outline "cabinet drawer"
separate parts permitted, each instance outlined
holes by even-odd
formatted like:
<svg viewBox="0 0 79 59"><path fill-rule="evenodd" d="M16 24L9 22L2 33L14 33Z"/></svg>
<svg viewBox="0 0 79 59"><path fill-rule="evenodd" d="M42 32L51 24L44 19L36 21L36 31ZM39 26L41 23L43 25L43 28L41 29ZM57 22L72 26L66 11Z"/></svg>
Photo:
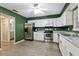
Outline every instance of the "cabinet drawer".
<svg viewBox="0 0 79 59"><path fill-rule="evenodd" d="M65 41L64 42L67 50L69 50L69 53L75 56L78 56L79 54L79 48L75 46L75 45L68 41L70 39L68 38L63 40ZM68 40L67 41L67 39L68 39Z"/></svg>

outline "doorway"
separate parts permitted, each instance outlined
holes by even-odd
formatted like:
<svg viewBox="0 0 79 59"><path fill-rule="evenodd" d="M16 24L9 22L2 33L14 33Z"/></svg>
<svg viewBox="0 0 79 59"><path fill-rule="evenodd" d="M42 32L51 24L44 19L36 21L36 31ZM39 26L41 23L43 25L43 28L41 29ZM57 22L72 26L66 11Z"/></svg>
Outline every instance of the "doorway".
<svg viewBox="0 0 79 59"><path fill-rule="evenodd" d="M15 42L15 17L7 15L2 13L0 17L1 19L1 47L2 49L8 47L10 47L12 43L13 45Z"/></svg>

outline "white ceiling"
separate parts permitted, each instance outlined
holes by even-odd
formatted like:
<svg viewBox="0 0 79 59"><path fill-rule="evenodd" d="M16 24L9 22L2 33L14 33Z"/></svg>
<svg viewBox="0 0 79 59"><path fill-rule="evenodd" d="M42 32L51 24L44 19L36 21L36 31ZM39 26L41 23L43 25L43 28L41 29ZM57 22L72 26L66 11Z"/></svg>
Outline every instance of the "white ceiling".
<svg viewBox="0 0 79 59"><path fill-rule="evenodd" d="M39 7L40 9L42 9L42 12L39 13L38 14L35 14L35 12L34 12L34 3L0 3L0 6L4 7L12 11L12 9L14 9L17 10L18 12L15 12L25 17L29 18L28 17L46 16L46 15L54 15L54 14L60 14L61 11L62 11L63 7L64 7L65 3L40 3L40 4L38 3L40 6ZM37 12L38 12L38 11ZM42 13L43 12L43 13Z"/></svg>

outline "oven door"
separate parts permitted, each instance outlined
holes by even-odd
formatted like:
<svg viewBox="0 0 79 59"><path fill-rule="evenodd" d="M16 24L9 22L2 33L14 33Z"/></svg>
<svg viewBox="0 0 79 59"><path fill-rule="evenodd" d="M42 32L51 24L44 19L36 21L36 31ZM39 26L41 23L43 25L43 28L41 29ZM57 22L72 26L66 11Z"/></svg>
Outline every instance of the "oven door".
<svg viewBox="0 0 79 59"><path fill-rule="evenodd" d="M44 38L46 40L52 40L53 39L52 36L53 36L52 33L45 33Z"/></svg>

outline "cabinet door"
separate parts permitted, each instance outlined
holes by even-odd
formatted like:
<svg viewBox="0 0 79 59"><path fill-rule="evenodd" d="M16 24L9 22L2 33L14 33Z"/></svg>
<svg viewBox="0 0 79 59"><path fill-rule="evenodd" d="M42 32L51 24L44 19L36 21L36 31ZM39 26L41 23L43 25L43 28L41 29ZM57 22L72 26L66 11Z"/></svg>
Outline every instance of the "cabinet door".
<svg viewBox="0 0 79 59"><path fill-rule="evenodd" d="M56 26L56 20L57 19L53 20L53 26Z"/></svg>
<svg viewBox="0 0 79 59"><path fill-rule="evenodd" d="M34 32L34 40L38 40L38 33L36 32Z"/></svg>
<svg viewBox="0 0 79 59"><path fill-rule="evenodd" d="M69 51L67 46L65 45L68 44L64 41L65 39L66 38L61 38L63 39L62 42L62 46L63 52L62 52L64 56L69 56Z"/></svg>
<svg viewBox="0 0 79 59"><path fill-rule="evenodd" d="M56 23L57 28L58 27L61 26L62 23L60 18L57 18L55 23Z"/></svg>
<svg viewBox="0 0 79 59"><path fill-rule="evenodd" d="M72 25L72 11L68 10L67 9L66 16L66 25Z"/></svg>
<svg viewBox="0 0 79 59"><path fill-rule="evenodd" d="M60 34L59 44L59 48L63 56L63 52L62 41L62 36Z"/></svg>
<svg viewBox="0 0 79 59"><path fill-rule="evenodd" d="M49 22L45 25L50 26L55 26L53 25L53 21L54 20L50 19L46 22Z"/></svg>
<svg viewBox="0 0 79 59"><path fill-rule="evenodd" d="M79 56L79 48L75 46L75 45L70 42L66 40L67 49L69 50L69 56Z"/></svg>
<svg viewBox="0 0 79 59"><path fill-rule="evenodd" d="M77 29L79 32L79 26L78 15L78 8L74 10L73 13L73 20L74 28L75 32Z"/></svg>
<svg viewBox="0 0 79 59"><path fill-rule="evenodd" d="M61 52L63 56L69 56L69 50L67 49L66 42L63 40L65 40L62 35L60 35L59 46Z"/></svg>
<svg viewBox="0 0 79 59"><path fill-rule="evenodd" d="M40 33L42 32L38 33L38 40L43 41L44 41L44 33Z"/></svg>
<svg viewBox="0 0 79 59"><path fill-rule="evenodd" d="M61 22L62 27L63 26L66 25L66 13L65 11L61 17L60 16Z"/></svg>
<svg viewBox="0 0 79 59"><path fill-rule="evenodd" d="M59 26L64 26L64 21L61 16L59 19Z"/></svg>
<svg viewBox="0 0 79 59"><path fill-rule="evenodd" d="M59 43L58 42L58 33L55 33L54 31L53 36L53 42Z"/></svg>
<svg viewBox="0 0 79 59"><path fill-rule="evenodd" d="M71 39L65 37L61 35L60 34L59 46L61 52L63 56L79 56L79 48L77 47L69 41L67 41Z"/></svg>
<svg viewBox="0 0 79 59"><path fill-rule="evenodd" d="M34 40L44 41L44 31L43 33L41 32L34 32Z"/></svg>

